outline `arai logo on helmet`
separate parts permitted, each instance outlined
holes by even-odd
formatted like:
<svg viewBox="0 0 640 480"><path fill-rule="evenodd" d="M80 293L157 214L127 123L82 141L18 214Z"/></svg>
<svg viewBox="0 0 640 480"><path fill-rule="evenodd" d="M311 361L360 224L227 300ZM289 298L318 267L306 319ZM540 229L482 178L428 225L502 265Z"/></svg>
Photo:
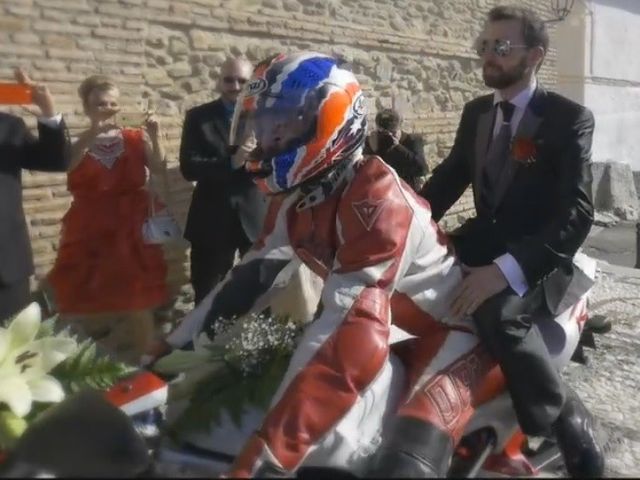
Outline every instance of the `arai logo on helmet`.
<svg viewBox="0 0 640 480"><path fill-rule="evenodd" d="M354 114L359 117L364 115L366 109L364 101L364 97L362 93L360 93L354 102L353 107Z"/></svg>
<svg viewBox="0 0 640 480"><path fill-rule="evenodd" d="M258 94L266 90L267 86L267 81L263 78L258 78L253 80L248 83L247 92L247 96L253 96Z"/></svg>

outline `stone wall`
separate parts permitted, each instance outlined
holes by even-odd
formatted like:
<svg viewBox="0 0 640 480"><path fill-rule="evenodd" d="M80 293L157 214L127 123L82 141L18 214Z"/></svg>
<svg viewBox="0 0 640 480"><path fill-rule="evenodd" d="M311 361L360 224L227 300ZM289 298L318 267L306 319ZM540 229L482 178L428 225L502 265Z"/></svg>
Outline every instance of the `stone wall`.
<svg viewBox="0 0 640 480"><path fill-rule="evenodd" d="M371 118L379 107L395 106L406 116L406 128L423 134L429 167L436 165L449 151L463 104L484 91L472 46L487 11L498 2L491 0L32 0L0 0L0 78L10 78L13 66L21 65L28 69L36 80L46 82L56 97L58 108L64 115L73 136L86 126L76 91L79 82L89 74L102 73L115 76L121 85L123 105L134 111L149 101L160 115L166 139L175 211L183 221L189 203L191 186L182 179L177 168L177 153L184 110L213 98L220 65L227 54L243 54L255 61L275 51L309 49L342 54L350 60L368 96ZM61 218L70 202L64 175L24 173L24 198L36 259L36 280L48 271L55 257ZM167 251L171 263L170 280L176 288L187 282L186 251ZM474 210L467 193L444 222L451 226ZM556 79L555 52L552 48L540 74L543 82L552 86ZM548 18L552 13L537 0L521 0Z"/></svg>

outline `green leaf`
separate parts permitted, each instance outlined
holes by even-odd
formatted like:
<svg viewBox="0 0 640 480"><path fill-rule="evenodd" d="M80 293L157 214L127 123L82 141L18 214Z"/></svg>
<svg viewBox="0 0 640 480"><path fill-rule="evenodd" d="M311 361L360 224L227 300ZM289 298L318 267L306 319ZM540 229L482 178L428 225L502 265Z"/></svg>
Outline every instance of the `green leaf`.
<svg viewBox="0 0 640 480"><path fill-rule="evenodd" d="M247 389L244 380L236 383L235 387L227 389L219 394L216 403L220 406L219 410L221 414L223 410L226 410L234 424L239 428L241 425L242 417L245 412L245 408L244 405L246 396L245 395ZM219 419L217 423L219 424Z"/></svg>
<svg viewBox="0 0 640 480"><path fill-rule="evenodd" d="M41 322L40 327L37 333L35 338L38 339L46 337L54 336L57 319L57 316L55 316L45 320Z"/></svg>
<svg viewBox="0 0 640 480"><path fill-rule="evenodd" d="M75 392L84 388L103 389L109 388L134 371L134 368L105 356L98 355L96 344L88 338L80 344L76 354L57 365L51 374L61 382L66 392Z"/></svg>
<svg viewBox="0 0 640 480"><path fill-rule="evenodd" d="M229 401L235 401L235 399L230 400L228 396L222 394L233 390L234 386L238 384L237 376L233 374L227 369L223 369L216 371L197 382L189 403L178 419L177 418L171 428L177 432L204 432L208 431L211 425L220 423L222 412L227 409Z"/></svg>
<svg viewBox="0 0 640 480"><path fill-rule="evenodd" d="M259 407L266 409L269 405L279 386L283 379L290 362L291 354L287 353L278 353L273 356L266 365L263 374L256 379L255 386L252 397L253 404Z"/></svg>
<svg viewBox="0 0 640 480"><path fill-rule="evenodd" d="M23 418L19 417L9 410L0 410L0 449L9 449L13 447L17 441L27 428L27 421Z"/></svg>
<svg viewBox="0 0 640 480"><path fill-rule="evenodd" d="M159 359L153 366L153 370L159 373L167 375L176 375L182 372L194 369L208 361L209 357L208 353L197 352L186 350L176 349L169 354Z"/></svg>

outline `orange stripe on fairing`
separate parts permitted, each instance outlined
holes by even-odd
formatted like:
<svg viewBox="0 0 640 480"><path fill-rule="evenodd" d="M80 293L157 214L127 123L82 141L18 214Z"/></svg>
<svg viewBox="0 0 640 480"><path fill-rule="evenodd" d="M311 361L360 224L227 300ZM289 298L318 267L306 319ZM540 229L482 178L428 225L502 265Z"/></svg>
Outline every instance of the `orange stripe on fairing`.
<svg viewBox="0 0 640 480"><path fill-rule="evenodd" d="M527 457L523 454L522 450L526 437L519 428L506 444L502 452L488 456L482 468L487 472L492 472L509 477L526 477L537 476L539 471L531 465Z"/></svg>
<svg viewBox="0 0 640 480"><path fill-rule="evenodd" d="M526 438L526 437L520 429L518 429L507 443L504 448L505 454L513 458L520 456L522 453L522 447Z"/></svg>
<svg viewBox="0 0 640 480"><path fill-rule="evenodd" d="M311 177L332 163L333 159L330 155L321 160L317 159L323 149L327 147L329 142L346 120L354 98L360 91L360 87L356 82L345 85L344 90L340 89L331 92L322 104L318 113L317 129L315 139L307 145L305 154L293 172L291 177L295 183Z"/></svg>
<svg viewBox="0 0 640 480"><path fill-rule="evenodd" d="M287 471L297 467L312 446L340 421L357 400L361 392L373 381L387 359L389 327L388 310L388 293L376 288L366 288L355 301L343 322L318 350L312 359L295 377L278 403L269 412L259 433L275 456Z"/></svg>

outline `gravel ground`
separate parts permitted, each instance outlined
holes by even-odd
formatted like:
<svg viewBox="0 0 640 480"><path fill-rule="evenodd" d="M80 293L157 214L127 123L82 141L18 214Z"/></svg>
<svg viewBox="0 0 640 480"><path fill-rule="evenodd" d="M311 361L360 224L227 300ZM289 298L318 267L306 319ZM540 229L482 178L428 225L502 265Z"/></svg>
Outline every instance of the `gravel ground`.
<svg viewBox="0 0 640 480"><path fill-rule="evenodd" d="M637 356L640 351L640 324L638 317L640 310L640 270L612 268L606 264L601 264L590 303L590 313L605 315L613 321L613 329L606 334L596 336L597 350L586 350L590 363L586 366L572 363L565 372L566 379L576 390L599 422L602 432L606 438L607 462L607 475L614 477L638 477L640 473L640 399L638 395L640 374L640 361Z"/></svg>

